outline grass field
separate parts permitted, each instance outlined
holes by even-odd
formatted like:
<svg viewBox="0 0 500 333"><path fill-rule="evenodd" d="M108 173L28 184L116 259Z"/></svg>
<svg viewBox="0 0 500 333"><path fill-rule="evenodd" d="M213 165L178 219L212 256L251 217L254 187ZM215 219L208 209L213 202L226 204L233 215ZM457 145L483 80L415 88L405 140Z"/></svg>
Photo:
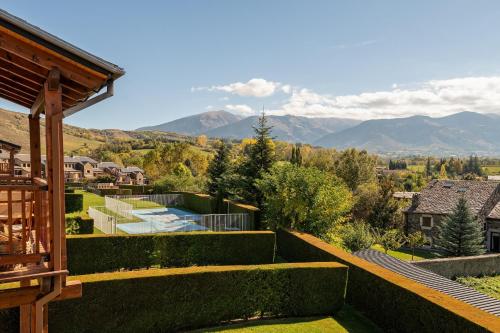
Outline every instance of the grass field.
<svg viewBox="0 0 500 333"><path fill-rule="evenodd" d="M407 168L408 170L418 172L424 172L425 170L425 165L408 165Z"/></svg>
<svg viewBox="0 0 500 333"><path fill-rule="evenodd" d="M408 249L399 249L394 251L389 250L387 254L404 261L412 261L412 251ZM439 253L421 249L415 249L415 254L413 260L431 259L441 257ZM384 252L384 249L380 245L376 244L371 248L379 251Z"/></svg>
<svg viewBox="0 0 500 333"><path fill-rule="evenodd" d="M104 197L85 191L81 190L75 190L75 193L78 193L83 194L83 207L82 211L66 214L66 217L75 217L79 216L81 217L88 218L89 217L87 213L89 206L103 206L104 204ZM98 229L94 227L94 234L102 234L102 232Z"/></svg>
<svg viewBox="0 0 500 333"><path fill-rule="evenodd" d="M157 208L161 208L165 206L159 204L158 203L146 200L128 199L120 199L120 201L122 201L132 205L134 209L140 209Z"/></svg>
<svg viewBox="0 0 500 333"><path fill-rule="evenodd" d="M498 276L482 277L477 278L473 277L461 277L457 278L457 282L461 283L483 293L500 300L500 275L496 275Z"/></svg>
<svg viewBox="0 0 500 333"><path fill-rule="evenodd" d="M483 167L484 172L488 175L500 175L500 166L498 165L495 165L491 166L487 166Z"/></svg>
<svg viewBox="0 0 500 333"><path fill-rule="evenodd" d="M352 307L345 305L341 311L332 317L312 317L292 318L270 319L250 321L241 323L194 331L195 332L223 332L242 333L246 332L267 333L297 333L301 332L316 333L328 332L343 333L362 333L369 332L377 333L382 331L370 321L355 310Z"/></svg>

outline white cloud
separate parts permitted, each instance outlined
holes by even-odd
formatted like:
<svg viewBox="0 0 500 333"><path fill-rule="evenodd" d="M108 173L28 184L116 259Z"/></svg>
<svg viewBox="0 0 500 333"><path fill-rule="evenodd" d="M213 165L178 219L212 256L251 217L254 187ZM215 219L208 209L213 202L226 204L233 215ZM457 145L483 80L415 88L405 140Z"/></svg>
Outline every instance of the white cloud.
<svg viewBox="0 0 500 333"><path fill-rule="evenodd" d="M500 113L500 77L466 77L462 78L439 80L433 80L420 84L412 89L401 89L399 85L393 85L393 89L388 91L368 92L355 95L332 96L319 94L307 89L293 89L289 100L279 108L268 113L273 114L288 114L315 117L345 117L362 119L405 117L415 115L442 116L466 110L487 113Z"/></svg>
<svg viewBox="0 0 500 333"><path fill-rule="evenodd" d="M240 114L246 116L254 115L256 113L255 112L250 106L243 104L234 105L232 104L227 104L229 105L225 105L225 107L226 109L234 112L235 113Z"/></svg>
<svg viewBox="0 0 500 333"><path fill-rule="evenodd" d="M220 85L208 87L192 87L191 90L192 92L205 90L208 91L219 91L226 92L237 95L242 96L249 97L268 97L272 95L281 87L283 92L290 91L290 86L286 85L284 86L279 82L270 81L260 78L254 78L245 83L241 82L232 83L225 85Z"/></svg>

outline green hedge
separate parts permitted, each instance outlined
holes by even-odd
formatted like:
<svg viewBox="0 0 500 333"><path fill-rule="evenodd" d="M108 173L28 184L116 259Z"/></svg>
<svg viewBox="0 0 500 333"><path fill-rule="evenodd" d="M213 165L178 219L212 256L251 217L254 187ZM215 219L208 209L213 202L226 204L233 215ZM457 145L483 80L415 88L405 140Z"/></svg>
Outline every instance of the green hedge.
<svg viewBox="0 0 500 333"><path fill-rule="evenodd" d="M102 196L111 195L132 195L132 190L128 189L122 189L118 188L120 189L97 189L95 193Z"/></svg>
<svg viewBox="0 0 500 333"><path fill-rule="evenodd" d="M391 281L382 277L387 271L379 266L372 264L316 239L309 235L294 234L280 229L277 233L277 254L289 262L335 261L349 266L349 276L347 288L346 302L352 305L358 310L362 312L375 323L387 332L487 332L476 320L486 313L471 307L476 313L470 317L476 319L473 321L469 320L452 311L452 301L440 305L423 297L425 293L432 299L438 300L445 295L424 286L418 290L412 290L415 285L397 274L391 272ZM462 303L455 307L458 311L467 304Z"/></svg>
<svg viewBox="0 0 500 333"><path fill-rule="evenodd" d="M130 189L132 195L136 195L149 194L153 192L154 190L154 186L152 185L119 185L120 189Z"/></svg>
<svg viewBox="0 0 500 333"><path fill-rule="evenodd" d="M104 235L68 236L67 241L68 269L72 275L87 274L99 272L115 271L121 269L128 269L147 268L152 266L171 267L183 267L197 265L227 265L272 263L274 259L275 234L271 232L192 232L190 233L176 233L149 235Z"/></svg>
<svg viewBox="0 0 500 333"><path fill-rule="evenodd" d="M83 210L83 194L79 193L65 193L65 212L68 213L78 212Z"/></svg>
<svg viewBox="0 0 500 333"><path fill-rule="evenodd" d="M230 320L250 318L256 316L309 316L333 314L343 306L347 274L347 267L336 263L312 263L308 264L283 264L252 266L203 267L100 274L78 277L83 283L83 298L51 303L49 307L49 331L56 332L168 332L214 325Z"/></svg>
<svg viewBox="0 0 500 333"><path fill-rule="evenodd" d="M65 193L75 193L75 189L73 188L67 188L66 186L65 191Z"/></svg>
<svg viewBox="0 0 500 333"><path fill-rule="evenodd" d="M94 230L94 220L91 218L86 218L79 216L74 217L66 217L66 234L71 235L93 234Z"/></svg>

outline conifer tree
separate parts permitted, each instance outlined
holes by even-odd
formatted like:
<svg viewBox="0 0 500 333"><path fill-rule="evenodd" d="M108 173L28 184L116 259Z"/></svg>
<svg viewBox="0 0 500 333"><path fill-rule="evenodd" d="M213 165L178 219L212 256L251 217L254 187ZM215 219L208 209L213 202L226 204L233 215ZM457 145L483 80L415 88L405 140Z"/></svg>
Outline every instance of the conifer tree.
<svg viewBox="0 0 500 333"><path fill-rule="evenodd" d="M425 171L426 177L431 177L432 173L432 170L431 159L429 156L427 159L426 168L425 166Z"/></svg>
<svg viewBox="0 0 500 333"><path fill-rule="evenodd" d="M223 200L227 193L225 178L227 174L230 169L229 152L229 148L225 142L221 141L217 146L216 153L214 157L211 161L207 170L208 174L208 193L216 198L216 208L215 208L218 213L222 213L223 209Z"/></svg>
<svg viewBox="0 0 500 333"><path fill-rule="evenodd" d="M484 239L483 231L481 230L481 226L477 220L473 217L466 200L463 195L459 200L452 214L444 219L443 223L438 228L438 237L436 241L436 245L453 256L463 256L478 255L485 252Z"/></svg>
<svg viewBox="0 0 500 333"><path fill-rule="evenodd" d="M275 152L271 134L272 126L268 126L268 120L264 113L259 117L257 126L253 127L255 133L254 137L255 143L249 147L245 161L239 171L240 177L240 190L242 198L249 203L255 204L260 208L262 205L262 195L256 184L256 180L261 179L264 174L268 171L274 163L275 159Z"/></svg>

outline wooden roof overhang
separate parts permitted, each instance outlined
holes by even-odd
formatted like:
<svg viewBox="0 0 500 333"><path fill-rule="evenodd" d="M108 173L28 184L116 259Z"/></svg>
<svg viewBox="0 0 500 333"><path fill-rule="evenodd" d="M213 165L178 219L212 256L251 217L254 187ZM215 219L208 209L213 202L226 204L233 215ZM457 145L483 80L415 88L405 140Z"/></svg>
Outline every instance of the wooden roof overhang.
<svg viewBox="0 0 500 333"><path fill-rule="evenodd" d="M65 117L81 109L83 105L104 87L108 87L108 94L112 94L112 85L114 80L125 74L123 69L76 47L50 34L31 24L0 9L0 97L30 109L34 113L43 113L43 86L46 81L51 85L51 78L57 79L62 89L62 107Z"/></svg>
<svg viewBox="0 0 500 333"><path fill-rule="evenodd" d="M0 152L5 151L3 150L10 152L19 153L20 149L21 151L21 146L18 145L13 143L2 140L0 140Z"/></svg>

